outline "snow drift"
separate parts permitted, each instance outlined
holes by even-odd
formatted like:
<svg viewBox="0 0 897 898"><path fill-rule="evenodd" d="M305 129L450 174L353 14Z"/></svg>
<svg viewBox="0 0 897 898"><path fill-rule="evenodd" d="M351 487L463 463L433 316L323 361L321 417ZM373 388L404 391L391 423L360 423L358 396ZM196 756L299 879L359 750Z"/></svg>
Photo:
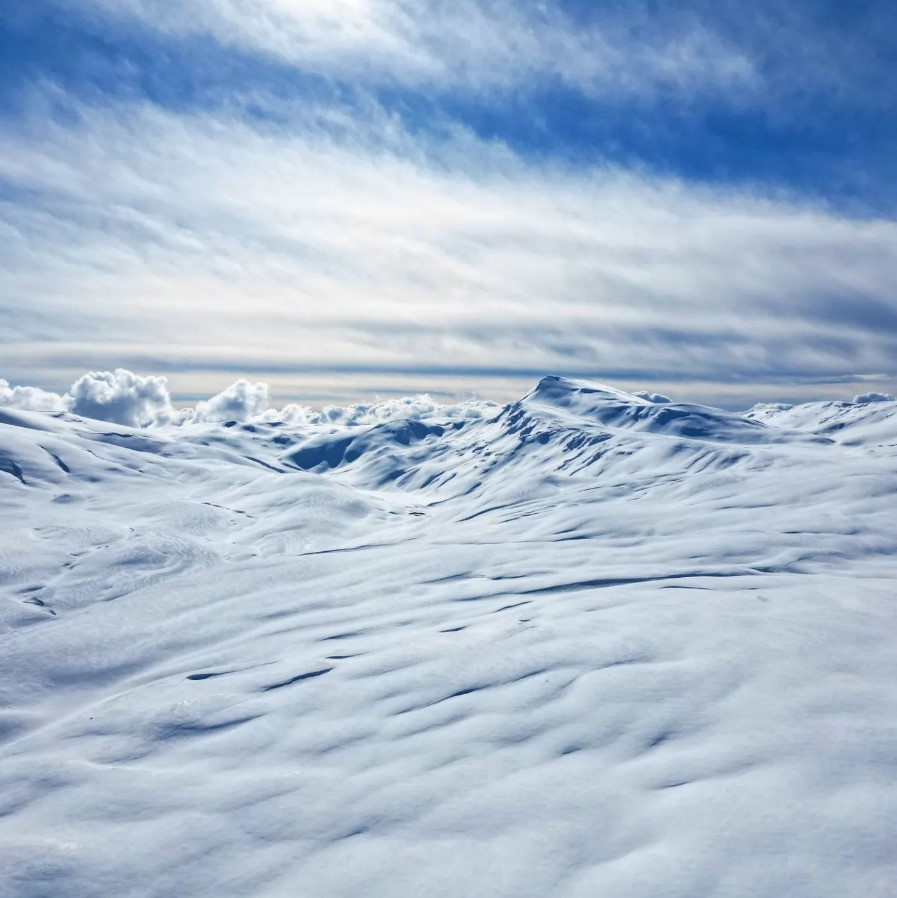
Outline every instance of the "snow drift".
<svg viewBox="0 0 897 898"><path fill-rule="evenodd" d="M264 410L264 397L247 383L200 414L143 428L21 408L0 409L0 894L14 898L54 896L527 896L534 898L890 895L897 877L897 661L893 587L897 552L897 402L888 401L757 407L744 415L548 377L511 406L446 408L420 401L325 415Z"/></svg>

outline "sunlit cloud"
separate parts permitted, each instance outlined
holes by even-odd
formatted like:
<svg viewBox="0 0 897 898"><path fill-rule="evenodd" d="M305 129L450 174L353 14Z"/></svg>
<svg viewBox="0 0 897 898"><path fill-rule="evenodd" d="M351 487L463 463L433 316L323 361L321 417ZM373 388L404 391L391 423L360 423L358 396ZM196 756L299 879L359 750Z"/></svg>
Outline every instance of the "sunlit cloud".
<svg viewBox="0 0 897 898"><path fill-rule="evenodd" d="M808 105L823 87L841 111L882 105L880 52L846 43L839 58L852 64L832 74L833 23L809 16L796 54L765 2L748 15L738 4L693 2L660 13L649 4L584 6L566 2L523 5L491 0L417 4L399 0L189 0L175 5L149 0L53 0L47 17L20 10L20 41L35 40L33 75L13 99L16 112L0 123L0 324L5 378L59 392L89 368L167 375L182 404L210 395L243 375L269 381L273 396L327 400L407 391L513 397L545 371L591 376L652 394L740 403L744 397L785 398L815 392L895 389L897 306L891 284L897 253L897 228L884 190L849 190L876 179L875 153L844 166L830 186L798 143L789 157L785 137L816 121ZM68 69L52 46L55 39L74 41ZM833 125L825 134L836 162L840 137ZM606 134L588 128L588 118L613 120ZM791 133L780 129L794 110L805 116ZM742 150L762 121L765 143ZM781 157L773 178L749 177ZM691 130L681 147L673 135L686 118ZM35 36L56 22L47 46Z"/></svg>
<svg viewBox="0 0 897 898"><path fill-rule="evenodd" d="M472 400L443 404L426 394L344 406L328 405L318 408L292 403L277 407L270 402L268 385L263 382L252 383L242 378L220 392L191 406L178 408L174 405L165 376L145 376L120 368L113 371L96 371L83 374L63 394L23 385L13 385L0 378L0 407L22 411L58 414L63 413L134 428L238 423L243 422L283 422L294 426L317 425L365 427L389 422L438 418L442 420L476 419L495 416L502 407L494 403Z"/></svg>
<svg viewBox="0 0 897 898"><path fill-rule="evenodd" d="M892 370L897 313L891 285L897 254L897 223L882 219L852 219L800 199L709 188L604 166L581 168L529 163L506 148L464 133L431 147L383 121L336 138L324 127L296 131L253 127L236 117L182 116L143 106L111 109L81 108L76 125L40 123L0 138L0 177L28 193L28 202L5 202L4 281L6 296L41 296L41 318L33 318L27 302L7 314L20 339L7 358L19 370L70 345L90 359L115 345L120 363L153 369L153 360L233 365L396 370L400 368L582 370L653 379L818 378ZM70 336L44 330L48 315Z"/></svg>
<svg viewBox="0 0 897 898"><path fill-rule="evenodd" d="M432 0L426 3L397 0L189 0L174 5L163 0L71 0L68 5L82 12L101 11L120 22L132 22L170 36L207 36L222 44L269 55L302 70L324 76L423 87L493 90L553 82L591 93L617 92L636 93L658 90L717 91L753 83L757 76L751 60L727 39L689 15L672 15L655 24L643 15L623 15L611 9L595 9L586 19L573 17L557 2L522 4L501 0Z"/></svg>

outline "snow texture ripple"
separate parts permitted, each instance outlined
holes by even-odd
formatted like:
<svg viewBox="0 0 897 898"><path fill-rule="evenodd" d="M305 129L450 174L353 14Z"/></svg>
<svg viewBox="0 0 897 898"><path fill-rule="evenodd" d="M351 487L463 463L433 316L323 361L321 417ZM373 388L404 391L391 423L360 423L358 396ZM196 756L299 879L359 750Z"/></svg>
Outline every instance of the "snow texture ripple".
<svg viewBox="0 0 897 898"><path fill-rule="evenodd" d="M429 417L366 416L362 423L261 420L133 429L71 416L0 409L0 894L5 898L246 898L436 898L701 898L893 896L897 882L897 403L888 401L757 407L744 415L548 377L521 401L487 414L434 409Z"/></svg>

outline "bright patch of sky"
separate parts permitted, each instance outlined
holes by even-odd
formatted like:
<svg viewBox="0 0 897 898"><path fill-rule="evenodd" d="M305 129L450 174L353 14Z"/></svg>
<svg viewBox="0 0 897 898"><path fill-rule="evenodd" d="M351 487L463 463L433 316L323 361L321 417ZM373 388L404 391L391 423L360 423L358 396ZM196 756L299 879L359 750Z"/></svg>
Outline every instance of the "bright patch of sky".
<svg viewBox="0 0 897 898"><path fill-rule="evenodd" d="M842 396L897 387L897 305L892 276L897 260L897 194L890 171L897 147L893 83L897 70L897 7L890 3L631 3L363 0L52 0L5 11L0 31L0 372L9 382L62 391L87 369L120 367L168 377L176 400L214 393L241 375L264 378L280 400L332 401L414 392L512 398L544 372L571 374L722 404Z"/></svg>

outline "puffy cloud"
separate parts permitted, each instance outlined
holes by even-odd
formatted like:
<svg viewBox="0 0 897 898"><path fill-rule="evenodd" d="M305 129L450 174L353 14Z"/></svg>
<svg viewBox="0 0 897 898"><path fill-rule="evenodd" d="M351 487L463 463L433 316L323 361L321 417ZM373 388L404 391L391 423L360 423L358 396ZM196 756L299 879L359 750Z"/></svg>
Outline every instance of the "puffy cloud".
<svg viewBox="0 0 897 898"><path fill-rule="evenodd" d="M28 411L51 412L60 412L69 410L69 398L56 393L46 391L40 388L25 386L12 386L6 379L0 379L0 407L9 407Z"/></svg>
<svg viewBox="0 0 897 898"><path fill-rule="evenodd" d="M207 400L201 401L193 409L177 410L172 405L166 378L159 376L142 376L124 369L117 369L113 372L91 372L77 379L66 397L61 397L66 407L77 415L134 427L201 422L245 421L262 415L268 407L268 385L264 383L251 383L243 378Z"/></svg>
<svg viewBox="0 0 897 898"><path fill-rule="evenodd" d="M291 403L280 409L269 408L269 386L262 382L255 383L242 379L207 400L199 401L195 407L178 410L172 406L166 378L161 376L143 376L121 368L113 371L94 371L79 377L66 394L52 393L36 387L10 385L8 381L0 379L0 405L25 410L47 412L71 412L80 416L131 427L144 427L166 425L188 426L192 424L236 421L283 422L291 426L314 425L331 425L335 427L372 425L395 420L417 420L435 418L442 420L467 420L488 417L501 409L497 403L472 400L455 404L442 405L426 394L386 400L380 403L333 406L316 409Z"/></svg>
<svg viewBox="0 0 897 898"><path fill-rule="evenodd" d="M73 384L69 394L71 411L80 416L136 427L165 423L173 419L175 414L168 391L166 378L155 376L143 377L120 367L113 372L91 372L84 375Z"/></svg>
<svg viewBox="0 0 897 898"><path fill-rule="evenodd" d="M637 391L633 395L655 404L667 404L673 402L670 398L662 394L645 391Z"/></svg>
<svg viewBox="0 0 897 898"><path fill-rule="evenodd" d="M197 422L245 421L258 416L266 411L268 404L268 385L264 383L252 383L243 378L209 400L198 403L190 419Z"/></svg>
<svg viewBox="0 0 897 898"><path fill-rule="evenodd" d="M140 427L168 423L177 419L178 414L171 405L166 378L157 376L142 376L120 367L114 371L97 371L87 373L77 379L66 394L60 394L29 386L11 386L8 381L0 379L0 406L43 412L71 412L79 416L132 427Z"/></svg>
<svg viewBox="0 0 897 898"><path fill-rule="evenodd" d="M265 415L266 420L280 420L293 425L306 424L313 425L328 424L337 427L374 425L396 420L422 420L426 419L455 420L467 420L483 418L497 413L502 407L496 403L473 400L450 405L439 404L428 395L422 395L393 399L374 404L357 404L346 407L328 406L318 410L298 405L288 405L278 412L272 410Z"/></svg>
<svg viewBox="0 0 897 898"><path fill-rule="evenodd" d="M78 378L67 393L61 395L35 387L10 385L8 381L0 379L0 406L43 412L71 412L79 416L136 428L169 424L188 424L194 422L244 421L262 415L268 407L268 385L241 380L207 400L199 402L194 409L176 410L172 405L166 378L162 376L143 376L122 368L111 371L92 371Z"/></svg>
<svg viewBox="0 0 897 898"><path fill-rule="evenodd" d="M788 411L794 408L793 404L783 403L777 403L772 402L768 403L756 403L749 411L749 413L756 412L762 413L763 412Z"/></svg>
<svg viewBox="0 0 897 898"><path fill-rule="evenodd" d="M143 427L173 422L183 416L172 407L165 376L142 376L120 367L114 371L99 371L89 372L78 378L64 395L29 386L12 386L5 380L0 379L0 406L43 412L70 412L82 417L133 427Z"/></svg>
<svg viewBox="0 0 897 898"><path fill-rule="evenodd" d="M891 394L880 392L868 392L854 397L853 402L857 404L863 404L879 402L895 401L895 397Z"/></svg>

